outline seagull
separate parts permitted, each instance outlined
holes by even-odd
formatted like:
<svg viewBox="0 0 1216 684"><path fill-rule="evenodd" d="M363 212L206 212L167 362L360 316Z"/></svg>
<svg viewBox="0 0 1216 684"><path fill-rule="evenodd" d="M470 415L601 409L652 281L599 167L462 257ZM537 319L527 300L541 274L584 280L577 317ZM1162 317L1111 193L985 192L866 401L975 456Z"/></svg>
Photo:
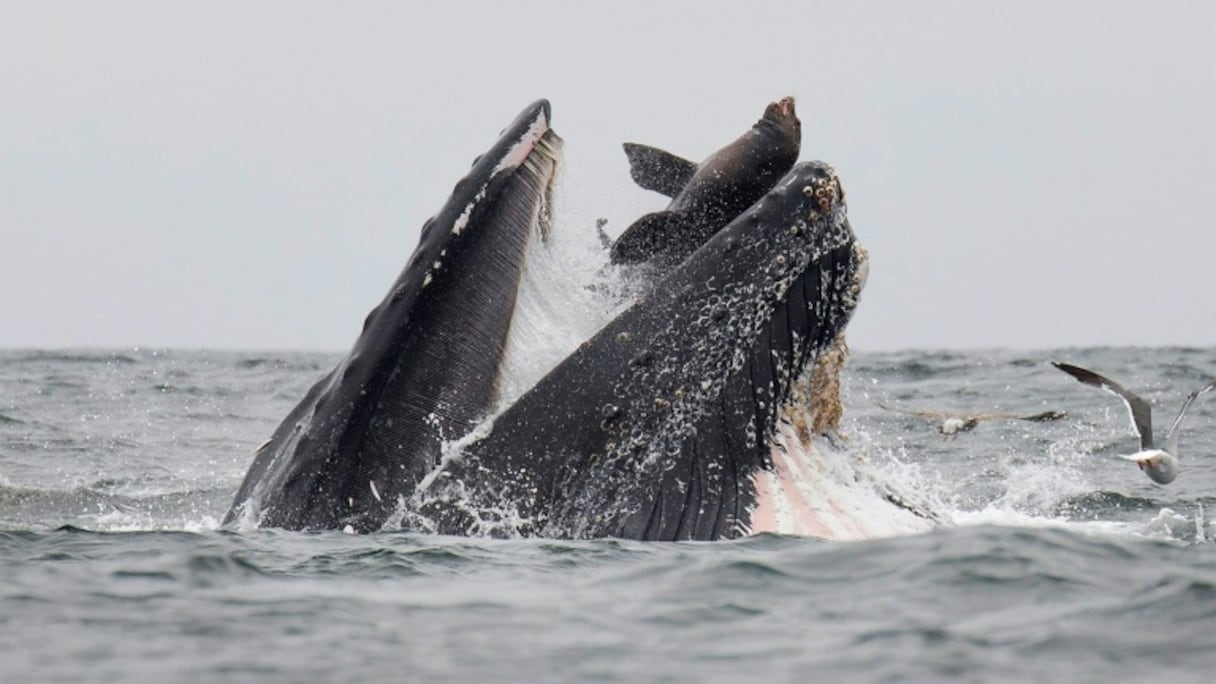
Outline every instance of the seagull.
<svg viewBox="0 0 1216 684"><path fill-rule="evenodd" d="M1178 471L1178 428L1185 414L1197 397L1216 388L1216 379L1210 382L1187 397L1165 437L1165 449L1156 448L1153 440L1150 404L1118 383L1093 371L1066 363L1052 362L1055 367L1071 375L1082 383L1098 387L1121 398L1130 411L1132 422L1140 438L1140 451L1130 455L1119 455L1123 459L1135 462L1155 483L1166 484L1174 480Z"/></svg>
<svg viewBox="0 0 1216 684"><path fill-rule="evenodd" d="M876 401L879 407L889 411L920 417L938 423L937 431L948 438L956 437L958 433L973 430L981 421L990 420L1021 420L1039 422L1059 419L1065 417L1066 413L1059 411L1046 411L1031 415L1021 415L1009 413L977 413L971 414L926 410L911 410L892 407Z"/></svg>

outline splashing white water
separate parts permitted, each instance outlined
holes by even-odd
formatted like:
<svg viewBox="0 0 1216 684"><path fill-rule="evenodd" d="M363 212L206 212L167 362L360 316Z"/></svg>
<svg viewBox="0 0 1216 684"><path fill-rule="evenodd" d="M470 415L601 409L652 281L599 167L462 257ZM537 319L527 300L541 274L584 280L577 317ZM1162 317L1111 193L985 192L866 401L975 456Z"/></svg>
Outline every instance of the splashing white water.
<svg viewBox="0 0 1216 684"><path fill-rule="evenodd" d="M607 263L608 252L598 243L594 219L571 211L558 200L554 215L554 227L547 241L528 250L503 360L504 364L494 413L498 413L516 400L549 371L631 303L619 295L621 284L618 270Z"/></svg>
<svg viewBox="0 0 1216 684"><path fill-rule="evenodd" d="M1073 503L1104 491L1091 477L1092 462L1103 443L1093 439L1093 429L1082 426L1074 437L1049 442L1041 453L1021 449L997 454L978 451L964 460L965 468L957 462L911 462L903 447L890 445L923 438L918 433L893 436L863 430L854 418L848 423L862 449L870 454L870 460L881 475L905 491L915 491L928 502L946 524L961 526L989 525L1026 528L1056 528L1089 534L1142 537L1191 543L1205 541L1216 536L1216 525L1207 519L1201 508L1192 515L1181 514L1164 505L1131 519L1093 519L1087 506ZM926 432L923 439L938 440L937 436Z"/></svg>

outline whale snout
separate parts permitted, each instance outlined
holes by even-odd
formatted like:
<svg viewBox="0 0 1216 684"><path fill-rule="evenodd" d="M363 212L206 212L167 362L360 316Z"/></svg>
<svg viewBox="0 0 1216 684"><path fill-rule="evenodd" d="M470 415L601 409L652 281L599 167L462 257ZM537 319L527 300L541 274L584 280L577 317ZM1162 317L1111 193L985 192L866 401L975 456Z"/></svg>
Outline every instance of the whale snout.
<svg viewBox="0 0 1216 684"><path fill-rule="evenodd" d="M802 190L805 197L813 199L816 209L816 214L830 212L844 200L844 191L836 172L831 166L820 163L810 165L807 183ZM811 215L812 220L818 215Z"/></svg>

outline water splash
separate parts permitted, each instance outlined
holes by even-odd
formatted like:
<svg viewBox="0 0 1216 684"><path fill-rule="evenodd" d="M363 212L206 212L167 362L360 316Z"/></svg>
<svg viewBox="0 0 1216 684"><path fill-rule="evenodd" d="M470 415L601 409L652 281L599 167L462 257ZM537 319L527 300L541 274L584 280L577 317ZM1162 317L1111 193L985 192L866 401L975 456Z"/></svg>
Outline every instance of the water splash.
<svg viewBox="0 0 1216 684"><path fill-rule="evenodd" d="M607 251L597 243L593 224L583 225L583 218L563 218L557 215L558 225L546 243L528 251L503 360L503 367L495 413L499 413L534 385L542 377L630 303L628 298L620 296L623 286L619 270L607 264Z"/></svg>

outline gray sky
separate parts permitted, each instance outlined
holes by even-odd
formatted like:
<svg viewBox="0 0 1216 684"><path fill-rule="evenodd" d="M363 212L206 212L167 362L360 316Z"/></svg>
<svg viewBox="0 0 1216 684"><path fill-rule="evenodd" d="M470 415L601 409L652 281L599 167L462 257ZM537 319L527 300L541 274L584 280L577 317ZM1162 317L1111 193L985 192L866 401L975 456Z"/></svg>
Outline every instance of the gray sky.
<svg viewBox="0 0 1216 684"><path fill-rule="evenodd" d="M1216 284L1209 273L1216 246L1216 2L880 3L731 3L537 2L500 3L4 3L0 13L0 347L150 346L345 350L412 252L422 223L444 203L453 185L519 110L538 96L552 100L555 129L566 139L565 199L572 223L606 215L617 229L666 201L631 185L620 142L643 141L698 160L746 130L771 99L793 93L803 125L803 158L832 162L846 187L854 230L871 251L871 278L850 332L855 349L1216 344Z"/></svg>

